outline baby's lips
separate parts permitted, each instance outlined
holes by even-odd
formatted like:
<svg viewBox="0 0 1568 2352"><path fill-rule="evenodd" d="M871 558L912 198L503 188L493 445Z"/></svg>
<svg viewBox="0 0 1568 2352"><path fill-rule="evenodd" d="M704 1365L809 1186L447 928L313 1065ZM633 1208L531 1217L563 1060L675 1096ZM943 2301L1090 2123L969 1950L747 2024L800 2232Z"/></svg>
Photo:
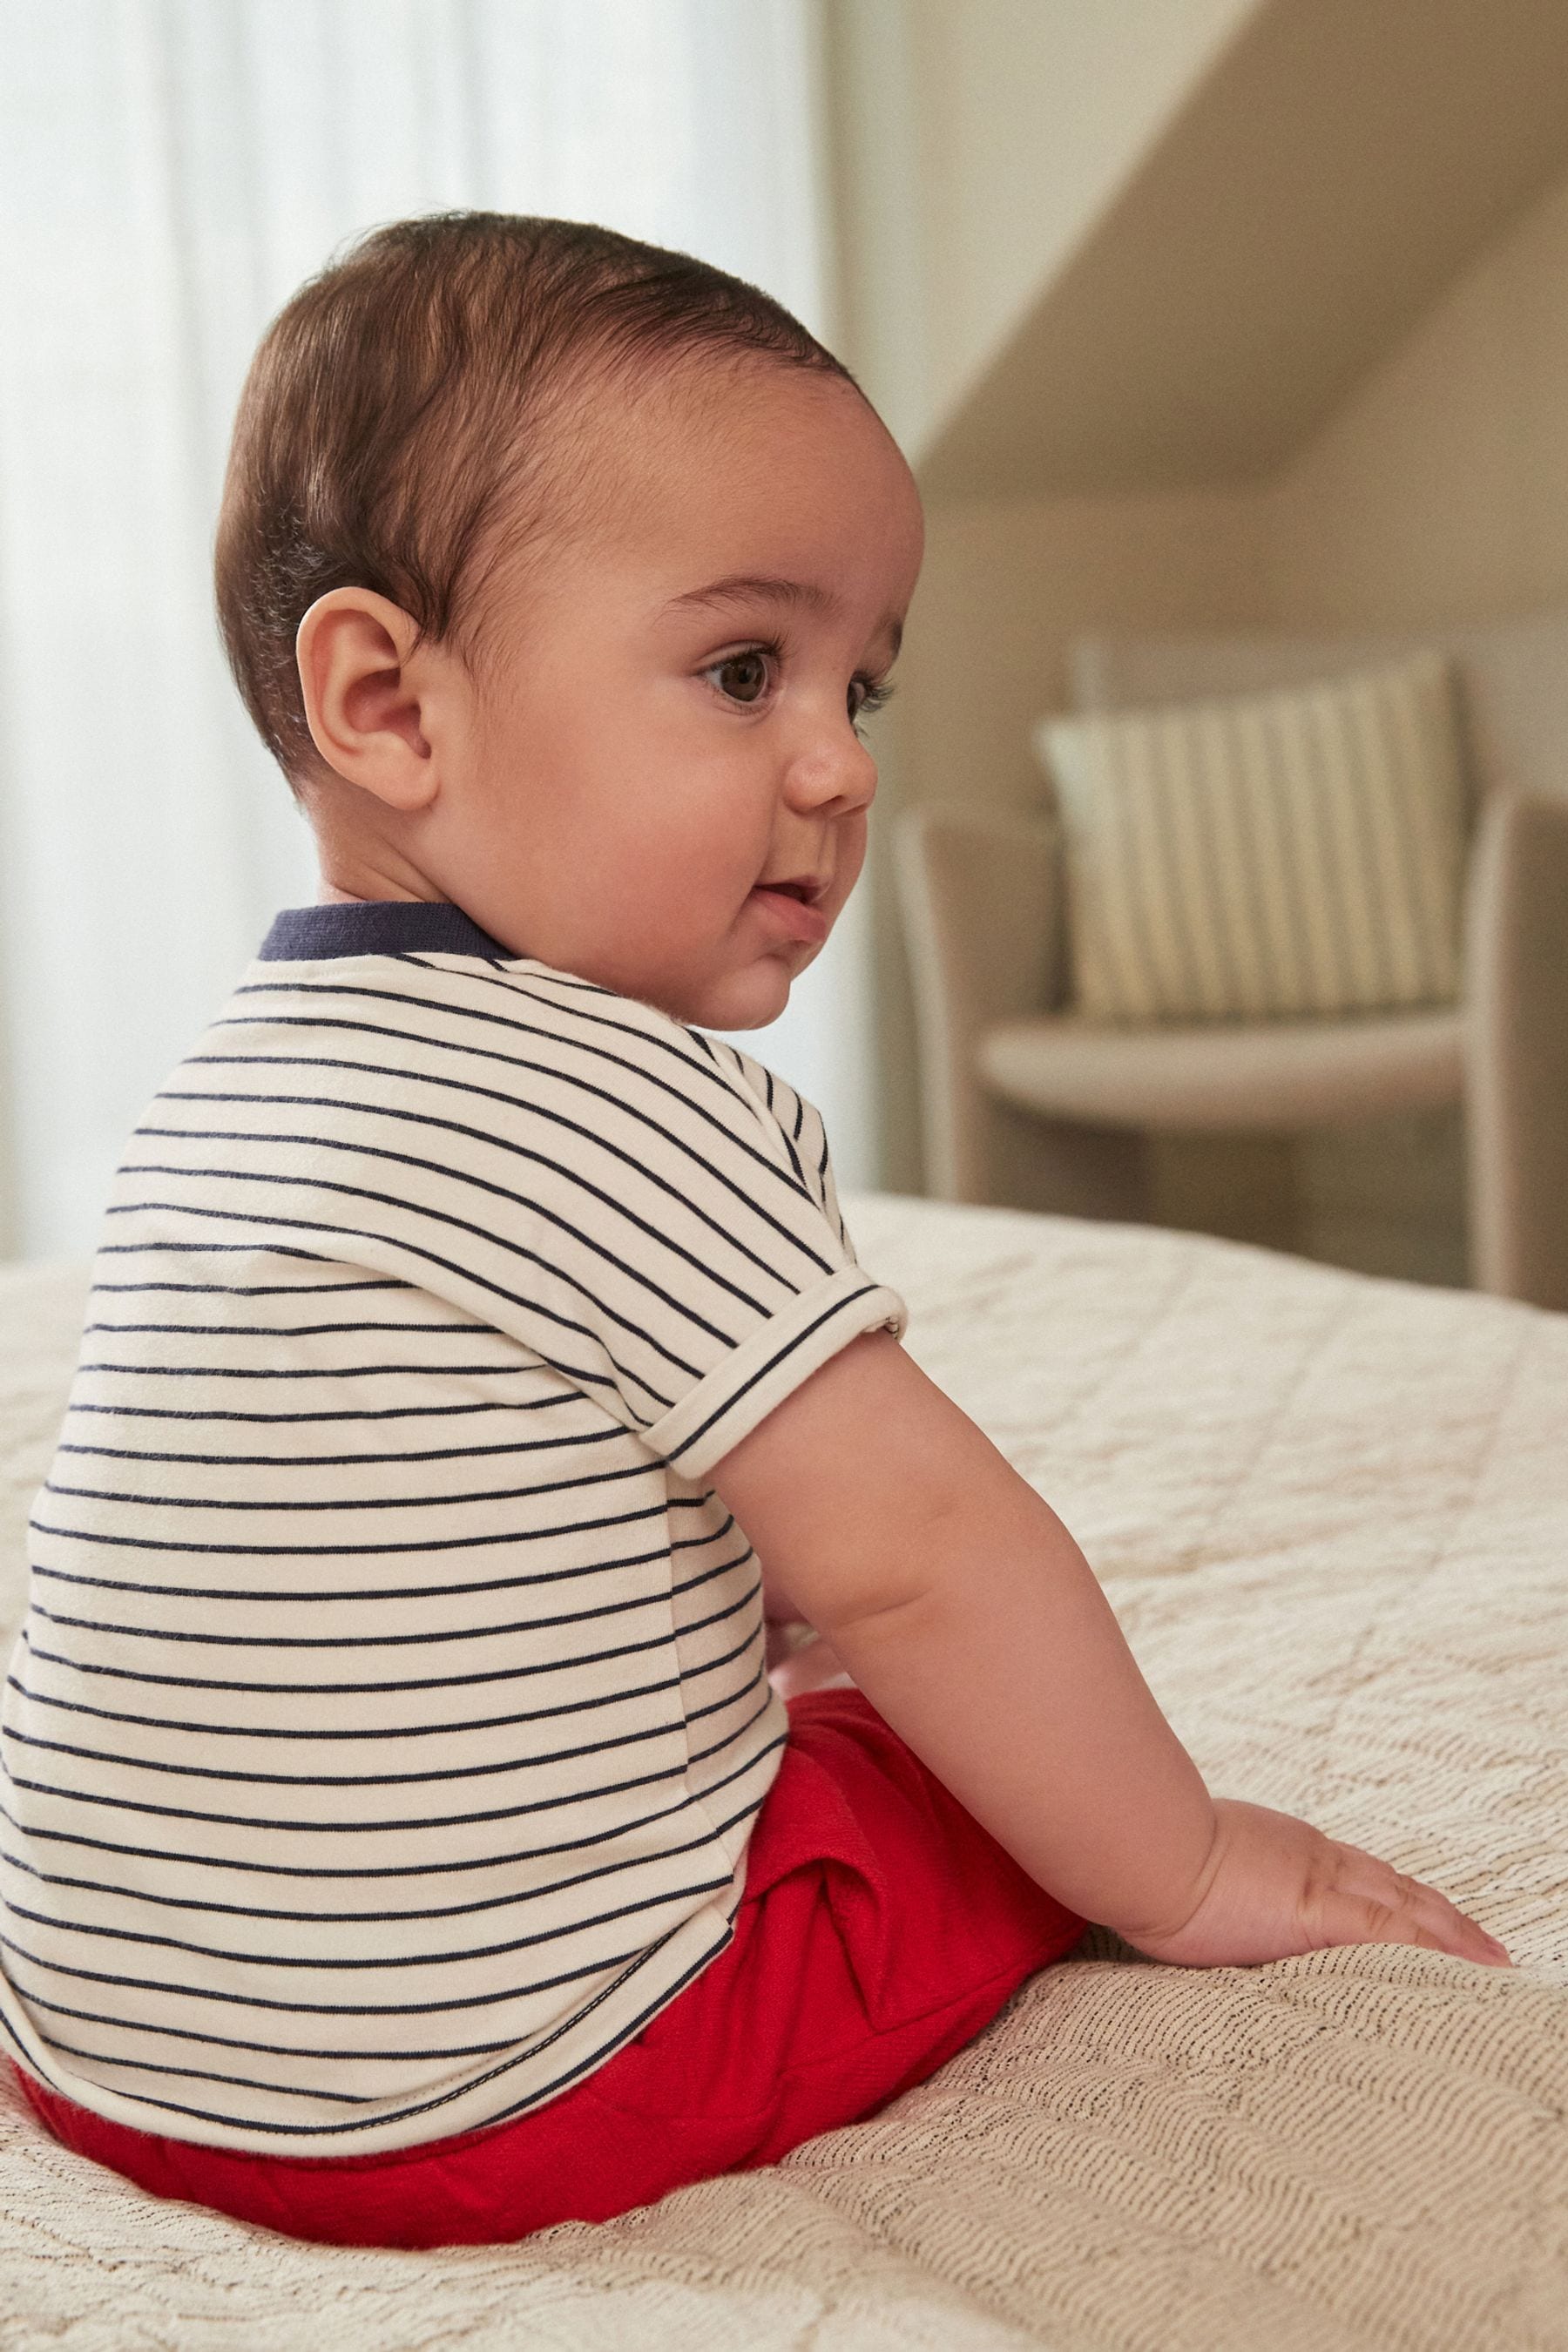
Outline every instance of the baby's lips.
<svg viewBox="0 0 1568 2352"><path fill-rule="evenodd" d="M827 936L829 924L819 906L809 904L785 891L758 885L751 892L751 900L763 909L773 925L795 942L818 946Z"/></svg>

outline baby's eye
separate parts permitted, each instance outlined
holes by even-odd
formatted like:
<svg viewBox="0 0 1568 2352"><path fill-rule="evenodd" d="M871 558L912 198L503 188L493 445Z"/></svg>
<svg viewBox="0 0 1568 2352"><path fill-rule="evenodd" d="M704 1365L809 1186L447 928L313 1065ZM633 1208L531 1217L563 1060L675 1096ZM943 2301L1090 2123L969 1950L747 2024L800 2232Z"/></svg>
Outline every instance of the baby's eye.
<svg viewBox="0 0 1568 2352"><path fill-rule="evenodd" d="M891 684L885 681L878 683L861 676L851 681L848 698L849 716L856 726L857 734L860 731L858 722L861 719L875 714L889 701L895 690ZM858 688L858 700L855 696Z"/></svg>
<svg viewBox="0 0 1568 2352"><path fill-rule="evenodd" d="M755 704L766 692L768 651L762 647L753 647L728 656L711 666L703 675L720 680L719 690L729 698L746 705ZM734 686L723 683L727 673L738 681Z"/></svg>

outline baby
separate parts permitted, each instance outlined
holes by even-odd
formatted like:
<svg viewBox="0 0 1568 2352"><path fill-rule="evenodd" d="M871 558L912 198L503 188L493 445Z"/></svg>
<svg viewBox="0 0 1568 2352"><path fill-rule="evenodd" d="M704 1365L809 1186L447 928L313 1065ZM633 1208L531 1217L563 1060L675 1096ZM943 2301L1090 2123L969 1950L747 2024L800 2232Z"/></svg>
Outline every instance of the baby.
<svg viewBox="0 0 1568 2352"><path fill-rule="evenodd" d="M148 2187L310 2238L404 2246L509 2239L564 2218L602 2219L866 2116L932 2071L1097 1920L1158 1961L1244 1965L1356 1940L1403 1941L1504 1965L1503 1948L1434 1890L1280 1812L1212 1796L1145 1685L1082 1554L1047 1507L901 1349L902 1302L859 1267L840 1218L821 1122L792 1088L707 1033L769 1023L827 937L860 871L876 772L861 724L884 696L922 556L911 473L852 377L767 296L691 258L569 221L465 214L383 228L299 293L267 334L243 395L218 537L218 603L239 688L314 828L320 903L280 914L236 992L151 1107L116 1177L61 1444L32 1520L32 1591L5 1706L4 2013L28 2097L59 2137Z"/></svg>

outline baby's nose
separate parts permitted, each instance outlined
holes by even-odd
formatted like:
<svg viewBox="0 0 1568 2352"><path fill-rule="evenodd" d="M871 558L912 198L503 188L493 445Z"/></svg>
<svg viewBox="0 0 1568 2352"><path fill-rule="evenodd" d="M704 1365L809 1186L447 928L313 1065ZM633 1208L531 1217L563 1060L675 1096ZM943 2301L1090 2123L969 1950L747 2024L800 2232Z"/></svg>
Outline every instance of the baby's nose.
<svg viewBox="0 0 1568 2352"><path fill-rule="evenodd" d="M878 780L876 762L866 744L852 736L847 742L835 742L794 761L785 780L785 798L795 808L818 814L838 814L867 806L873 796Z"/></svg>

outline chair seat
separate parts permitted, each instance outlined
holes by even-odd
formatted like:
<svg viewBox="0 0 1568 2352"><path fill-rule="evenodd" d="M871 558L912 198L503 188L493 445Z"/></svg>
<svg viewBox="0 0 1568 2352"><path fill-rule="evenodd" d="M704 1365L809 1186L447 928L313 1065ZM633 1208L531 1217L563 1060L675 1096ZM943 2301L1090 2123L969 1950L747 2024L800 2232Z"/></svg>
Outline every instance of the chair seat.
<svg viewBox="0 0 1568 2352"><path fill-rule="evenodd" d="M987 1088L1005 1102L1040 1115L1090 1126L1186 1131L1293 1131L1400 1109L1435 1106L1458 1099L1463 1083L1463 1019L1458 1008L1342 1019L1121 1028L1090 1024L1065 1013L1010 1020L984 1031L977 1046L977 1067Z"/></svg>

